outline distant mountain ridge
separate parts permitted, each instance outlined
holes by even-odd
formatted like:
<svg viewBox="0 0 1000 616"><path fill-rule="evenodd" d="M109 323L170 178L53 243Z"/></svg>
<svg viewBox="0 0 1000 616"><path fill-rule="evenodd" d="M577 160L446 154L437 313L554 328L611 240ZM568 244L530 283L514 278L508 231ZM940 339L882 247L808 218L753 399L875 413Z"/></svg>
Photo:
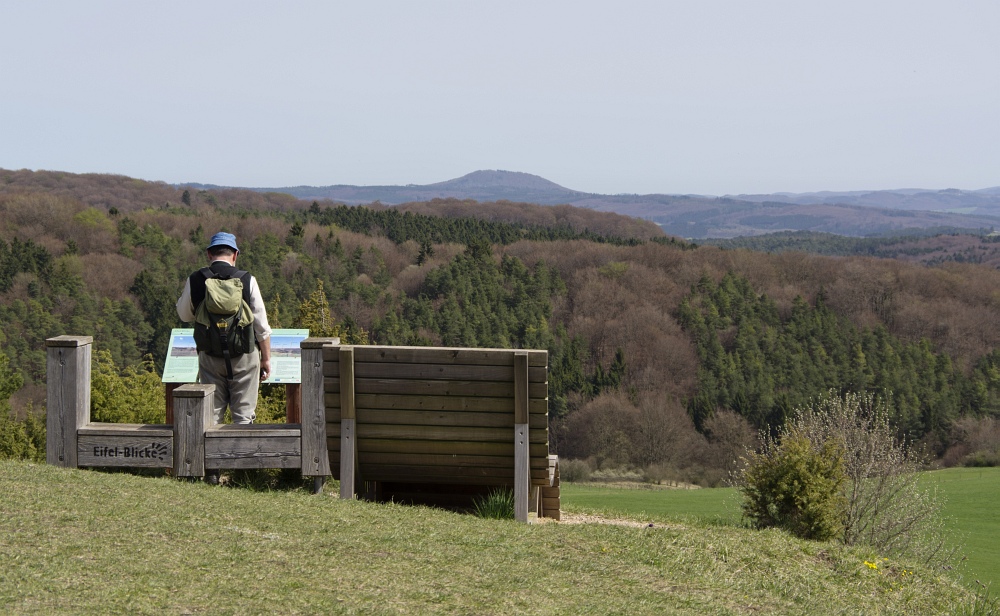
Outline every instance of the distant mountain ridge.
<svg viewBox="0 0 1000 616"><path fill-rule="evenodd" d="M565 188L553 182L532 174L499 170L479 170L451 180L425 185L376 185L372 186L334 185L317 187L307 186L268 188L250 188L255 191L288 193L300 199L327 199L353 205L377 202L389 205L443 198L470 199L481 201L496 201L503 200L551 205L564 204L588 194ZM216 185L190 184L198 188L224 188Z"/></svg>
<svg viewBox="0 0 1000 616"><path fill-rule="evenodd" d="M829 191L806 193L781 193L757 195L732 195L731 198L756 202L777 202L801 204L839 204L927 211L960 211L967 214L969 209L982 209L995 215L1000 207L1000 186L976 190L945 189L941 190L913 189L896 189L892 190L839 192Z"/></svg>
<svg viewBox="0 0 1000 616"><path fill-rule="evenodd" d="M818 231L853 236L863 236L896 233L911 229L946 228L977 229L1000 227L1000 186L971 191L954 189L936 190L912 189L724 196L650 194L646 195L605 195L572 190L533 174L500 170L479 170L451 180L425 185L356 186L352 185L306 186L249 189L254 191L287 193L300 199L327 200L353 205L377 202L387 205L442 199L472 200L482 202L505 201L553 205L566 204L656 221L667 234L694 239L712 237L725 238L785 231ZM196 188L224 188L214 185L184 184Z"/></svg>

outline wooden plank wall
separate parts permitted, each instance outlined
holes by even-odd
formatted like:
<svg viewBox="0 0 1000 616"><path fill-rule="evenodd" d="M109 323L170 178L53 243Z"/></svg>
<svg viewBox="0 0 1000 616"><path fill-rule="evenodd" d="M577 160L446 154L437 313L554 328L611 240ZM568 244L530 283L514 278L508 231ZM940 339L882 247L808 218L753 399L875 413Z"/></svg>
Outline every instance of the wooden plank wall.
<svg viewBox="0 0 1000 616"><path fill-rule="evenodd" d="M491 485L512 485L515 455L514 350L357 346L353 347L354 375L355 429L358 455L356 473L358 482L378 481ZM547 415L547 351L528 351L529 470L532 486L549 486ZM341 347L324 347L323 367L328 446L332 475L340 479L341 407Z"/></svg>

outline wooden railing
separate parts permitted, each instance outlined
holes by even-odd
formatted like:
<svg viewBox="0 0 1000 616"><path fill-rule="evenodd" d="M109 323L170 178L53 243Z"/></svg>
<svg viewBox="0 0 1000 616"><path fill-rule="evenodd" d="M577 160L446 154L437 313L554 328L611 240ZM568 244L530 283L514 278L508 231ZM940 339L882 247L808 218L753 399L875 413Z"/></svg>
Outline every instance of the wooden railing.
<svg viewBox="0 0 1000 616"><path fill-rule="evenodd" d="M322 404L322 347L337 340L327 338L309 338L302 342L302 406L302 423L235 425L214 425L212 417L213 385L185 384L172 390L171 424L127 424L92 422L90 418L91 353L92 336L61 336L47 340L47 463L67 467L120 467L171 468L177 477L203 477L207 469L300 468L303 475L316 478L314 485L317 491L330 472L325 439L325 414Z"/></svg>

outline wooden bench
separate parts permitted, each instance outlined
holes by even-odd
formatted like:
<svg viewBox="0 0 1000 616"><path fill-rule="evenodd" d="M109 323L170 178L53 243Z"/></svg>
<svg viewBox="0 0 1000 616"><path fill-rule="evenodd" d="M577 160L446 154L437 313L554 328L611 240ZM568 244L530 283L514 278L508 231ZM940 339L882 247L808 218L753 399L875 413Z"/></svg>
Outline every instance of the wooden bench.
<svg viewBox="0 0 1000 616"><path fill-rule="evenodd" d="M514 491L516 519L527 521L530 514L559 517L557 460L549 455L547 407L547 352L487 349L367 346L326 346L323 351L324 394L330 470L341 482L341 497L352 498L359 493L377 496L382 485L447 485L453 492L461 486L509 487ZM547 489L548 507L541 491Z"/></svg>

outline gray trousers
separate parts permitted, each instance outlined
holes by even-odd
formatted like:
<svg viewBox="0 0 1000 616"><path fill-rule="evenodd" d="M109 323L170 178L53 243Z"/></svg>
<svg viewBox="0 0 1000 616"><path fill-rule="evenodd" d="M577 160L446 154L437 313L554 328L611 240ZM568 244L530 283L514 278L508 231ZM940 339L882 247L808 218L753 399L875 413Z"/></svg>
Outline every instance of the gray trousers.
<svg viewBox="0 0 1000 616"><path fill-rule="evenodd" d="M199 351L199 379L201 383L215 385L215 390L213 407L215 423L222 423L227 405L229 406L234 424L250 424L255 420L260 378L260 355L259 348L231 360L233 378L228 380L225 358L215 357Z"/></svg>

